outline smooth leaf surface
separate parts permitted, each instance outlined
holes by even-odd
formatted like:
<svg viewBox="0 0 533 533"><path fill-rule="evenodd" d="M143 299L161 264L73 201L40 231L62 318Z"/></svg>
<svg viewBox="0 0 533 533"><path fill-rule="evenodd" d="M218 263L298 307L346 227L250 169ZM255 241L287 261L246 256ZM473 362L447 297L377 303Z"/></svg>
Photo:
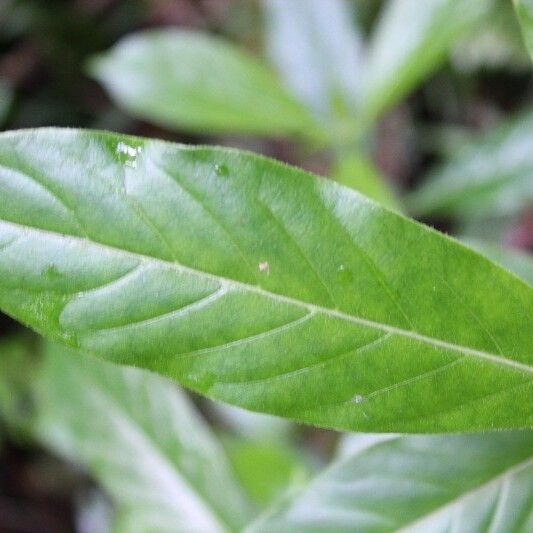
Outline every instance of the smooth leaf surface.
<svg viewBox="0 0 533 533"><path fill-rule="evenodd" d="M232 439L225 444L238 479L246 490L252 500L259 506L264 507L277 501L283 494L301 487L308 480L311 466L304 461L303 455L286 443L267 441L260 442L256 441L248 441Z"/></svg>
<svg viewBox="0 0 533 533"><path fill-rule="evenodd" d="M514 2L516 12L521 25L525 43L530 54L533 58L533 0L513 0Z"/></svg>
<svg viewBox="0 0 533 533"><path fill-rule="evenodd" d="M375 440L364 435L362 444L320 474L299 494L288 500L270 515L247 529L250 533L269 532L371 532L398 531L443 533L453 531L474 533L495 532L524 532L533 530L533 431L517 431L480 435L389 437Z"/></svg>
<svg viewBox="0 0 533 533"><path fill-rule="evenodd" d="M92 75L105 85L116 103L134 115L167 127L207 133L246 133L276 136L283 135L303 135L315 139L318 134L319 126L293 97L283 89L274 75L258 60L222 39L183 30L166 29L147 31L127 36L108 52L93 59L89 68Z"/></svg>
<svg viewBox="0 0 533 533"><path fill-rule="evenodd" d="M362 38L356 28L351 6L346 0L292 0L288 2L284 0L263 0L266 26L266 47L271 60L277 67L287 84L302 101L319 115L331 118L340 113L353 113L361 79Z"/></svg>
<svg viewBox="0 0 533 533"><path fill-rule="evenodd" d="M409 195L406 199L411 210L418 215L432 213L451 214L469 217L504 215L512 214L533 203L533 181L531 177L533 170L533 110L524 113L475 140L434 170L420 188Z"/></svg>
<svg viewBox="0 0 533 533"><path fill-rule="evenodd" d="M531 285L533 285L533 258L532 254L521 250L506 248L496 243L481 240L465 238L464 242L478 252L498 264L514 273L523 279Z"/></svg>
<svg viewBox="0 0 533 533"><path fill-rule="evenodd" d="M34 432L37 438L50 449L76 463L81 463L106 488L121 516L116 531L132 532L153 530L175 532L204 531L208 532L237 530L249 519L248 505L222 448L200 416L175 385L160 377L138 369L115 366L51 344L46 351L37 390L37 419Z"/></svg>
<svg viewBox="0 0 533 533"><path fill-rule="evenodd" d="M390 211L337 184L262 157L233 150L186 146L107 133L45 129L4 133L0 140L0 308L47 336L118 363L146 367L172 377L198 392L242 407L320 425L364 431L452 431L531 426L533 290L522 281L449 238Z"/></svg>
<svg viewBox="0 0 533 533"><path fill-rule="evenodd" d="M389 0L384 7L370 44L366 68L363 73L364 80L360 102L360 112L365 122L373 120L389 107L396 103L426 77L441 65L453 43L466 34L479 23L490 7L492 0L401 0Z"/></svg>

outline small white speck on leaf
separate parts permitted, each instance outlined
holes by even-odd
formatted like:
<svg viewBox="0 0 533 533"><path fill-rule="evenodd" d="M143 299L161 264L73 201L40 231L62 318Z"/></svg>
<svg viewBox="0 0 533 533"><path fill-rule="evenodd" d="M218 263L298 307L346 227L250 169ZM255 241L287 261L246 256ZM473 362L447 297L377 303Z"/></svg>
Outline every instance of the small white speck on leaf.
<svg viewBox="0 0 533 533"><path fill-rule="evenodd" d="M352 402L359 404L363 402L365 398L364 397L364 396L358 394L354 396L353 395Z"/></svg>
<svg viewBox="0 0 533 533"><path fill-rule="evenodd" d="M116 149L116 153L122 158L125 165L136 169L137 164L136 159L137 155L142 151L142 147L137 147L131 146L123 142L118 142Z"/></svg>
<svg viewBox="0 0 533 533"><path fill-rule="evenodd" d="M264 262L259 263L258 267L260 272L263 272L268 273L269 271L269 263L266 261L262 261Z"/></svg>

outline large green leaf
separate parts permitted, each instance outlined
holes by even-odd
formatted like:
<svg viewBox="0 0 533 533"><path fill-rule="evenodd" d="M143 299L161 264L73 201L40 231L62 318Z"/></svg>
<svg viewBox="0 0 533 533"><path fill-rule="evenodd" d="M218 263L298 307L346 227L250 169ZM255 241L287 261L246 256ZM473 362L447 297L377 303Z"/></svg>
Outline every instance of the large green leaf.
<svg viewBox="0 0 533 533"><path fill-rule="evenodd" d="M360 111L365 121L373 120L387 108L397 102L443 62L452 44L478 24L490 7L492 0L389 0L384 8L370 45L368 61L364 74Z"/></svg>
<svg viewBox="0 0 533 533"><path fill-rule="evenodd" d="M105 85L116 102L136 116L173 128L212 133L229 132L273 135L300 134L316 139L319 127L305 110L284 90L271 72L257 60L222 39L182 30L167 29L147 31L126 37L109 52L93 59L90 65L90 72Z"/></svg>
<svg viewBox="0 0 533 533"><path fill-rule="evenodd" d="M410 208L415 214L442 213L473 217L512 214L533 203L533 181L531 177L533 170L533 111L529 110L471 143L432 172L425 183L406 199Z"/></svg>
<svg viewBox="0 0 533 533"><path fill-rule="evenodd" d="M363 442L354 452L336 462L312 481L307 488L247 530L251 532L351 532L414 531L435 533L452 531L479 532L525 532L533 530L533 431L517 431L487 435L457 435L449 436L366 438L370 442L365 446Z"/></svg>
<svg viewBox="0 0 533 533"><path fill-rule="evenodd" d="M159 531L226 531L238 529L249 519L248 505L234 476L223 450L195 410L175 385L158 376L138 369L119 367L51 344L47 348L39 378L36 401L37 413L34 434L46 446L75 463L82 463L108 491L121 516L116 531L132 532Z"/></svg>
<svg viewBox="0 0 533 533"><path fill-rule="evenodd" d="M514 0L514 3L518 18L522 27L525 43L530 54L533 58L533 0Z"/></svg>
<svg viewBox="0 0 533 533"><path fill-rule="evenodd" d="M533 291L524 282L447 237L385 209L346 188L260 156L227 149L192 147L106 133L48 129L3 133L0 142L0 308L44 335L113 361L153 369L211 397L244 407L330 427L375 431L451 431L527 426L531 424Z"/></svg>
<svg viewBox="0 0 533 533"><path fill-rule="evenodd" d="M340 113L353 112L360 83L360 75L362 55L362 38L356 30L350 4L345 0L292 0L288 2L284 0L263 0L266 22L267 36L266 45L270 56L288 84L301 99L318 114L331 118Z"/></svg>

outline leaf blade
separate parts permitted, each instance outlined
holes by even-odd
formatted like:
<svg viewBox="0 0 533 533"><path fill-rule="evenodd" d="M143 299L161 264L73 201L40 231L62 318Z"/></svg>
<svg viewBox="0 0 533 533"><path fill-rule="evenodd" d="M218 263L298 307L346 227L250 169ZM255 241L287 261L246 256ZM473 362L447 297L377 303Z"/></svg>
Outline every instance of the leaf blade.
<svg viewBox="0 0 533 533"><path fill-rule="evenodd" d="M384 111L395 103L441 64L453 43L477 24L488 10L490 3L483 0L429 0L421 4L415 0L390 0L385 6L379 20L370 45L369 56L365 71L360 106L364 122L372 122Z"/></svg>
<svg viewBox="0 0 533 533"><path fill-rule="evenodd" d="M406 198L409 207L417 214L439 213L457 215L464 218L477 218L488 216L514 214L530 204L533 200L533 184L529 178L533 161L531 155L533 140L530 133L533 123L533 112L529 109L525 113L502 124L487 134L482 136L467 144L465 148L445 161L432 172L424 183Z"/></svg>
<svg viewBox="0 0 533 533"><path fill-rule="evenodd" d="M525 44L529 53L533 58L533 3L529 0L513 0L517 16L521 26Z"/></svg>
<svg viewBox="0 0 533 533"><path fill-rule="evenodd" d="M246 133L264 135L301 135L316 139L320 127L298 103L281 86L273 74L256 59L221 39L188 31L167 29L147 31L129 36L121 41L109 52L93 59L89 65L89 72L106 87L116 102L134 115L168 127L208 133Z"/></svg>
<svg viewBox="0 0 533 533"><path fill-rule="evenodd" d="M310 1L297 0L289 3L276 0L263 0L262 4L266 19L266 47L273 62L282 74L288 85L299 98L316 113L331 120L339 110L334 109L336 101L343 114L352 115L355 107L360 75L362 58L362 37L353 23L351 8L345 0L330 1L327 6L322 2L314 0Z"/></svg>
<svg viewBox="0 0 533 533"><path fill-rule="evenodd" d="M496 530L527 530L533 522L531 509L532 493L527 487L533 477L532 432L523 431L488 435L390 437L361 448L337 461L313 480L306 489L274 510L266 517L249 527L247 531L320 531L333 528L339 531L379 531L384 530L417 531L447 531L455 524L474 532L488 531L491 526Z"/></svg>
<svg viewBox="0 0 533 533"><path fill-rule="evenodd" d="M162 531L190 530L227 531L242 526L249 518L249 508L222 448L186 397L173 384L162 378L137 369L120 367L51 344L46 347L43 364L35 390L38 407L33 432L38 440L59 455L75 463L80 463L91 472L109 493L119 513L126 514L131 527L136 531L156 527Z"/></svg>
<svg viewBox="0 0 533 533"><path fill-rule="evenodd" d="M250 409L328 426L374 431L452 431L528 425L532 422L527 400L531 386L530 325L531 288L455 242L369 202L353 192L265 158L230 150L180 147L172 144L92 132L46 130L2 135L0 139L0 164L16 166L32 184L24 190L23 211L11 211L20 191L9 188L14 171L0 170L0 189L7 199L0 207L0 307L46 335L119 363L149 367L209 396ZM63 203L73 209L66 234L57 231L58 217L65 212L28 179L36 170L49 190L61 190ZM115 151L125 143L138 151L126 161ZM476 375L476 382L465 389L460 384ZM39 218L31 219L34 207L41 207ZM477 283L471 283L473 261ZM424 400L428 395L435 400L430 406ZM76 217L82 222L80 231L74 224Z"/></svg>
<svg viewBox="0 0 533 533"><path fill-rule="evenodd" d="M533 258L530 253L521 250L506 248L494 242L464 237L463 241L479 253L512 272L531 285L533 284Z"/></svg>

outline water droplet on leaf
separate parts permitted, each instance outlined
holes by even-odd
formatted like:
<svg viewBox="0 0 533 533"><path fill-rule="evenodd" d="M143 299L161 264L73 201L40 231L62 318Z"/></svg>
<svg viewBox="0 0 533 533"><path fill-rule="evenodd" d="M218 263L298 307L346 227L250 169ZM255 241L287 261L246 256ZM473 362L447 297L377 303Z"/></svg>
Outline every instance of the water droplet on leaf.
<svg viewBox="0 0 533 533"><path fill-rule="evenodd" d="M217 175L221 177L225 177L229 175L229 169L226 164L222 163L220 164L215 165L215 171Z"/></svg>
<svg viewBox="0 0 533 533"><path fill-rule="evenodd" d="M142 146L135 146L128 144L124 142L118 142L116 149L116 153L120 162L132 168L136 168L137 164L136 160L138 155L142 150Z"/></svg>
<svg viewBox="0 0 533 533"><path fill-rule="evenodd" d="M353 274L351 270L344 265L340 265L337 269L337 278L342 282L347 283L352 281L353 279Z"/></svg>

